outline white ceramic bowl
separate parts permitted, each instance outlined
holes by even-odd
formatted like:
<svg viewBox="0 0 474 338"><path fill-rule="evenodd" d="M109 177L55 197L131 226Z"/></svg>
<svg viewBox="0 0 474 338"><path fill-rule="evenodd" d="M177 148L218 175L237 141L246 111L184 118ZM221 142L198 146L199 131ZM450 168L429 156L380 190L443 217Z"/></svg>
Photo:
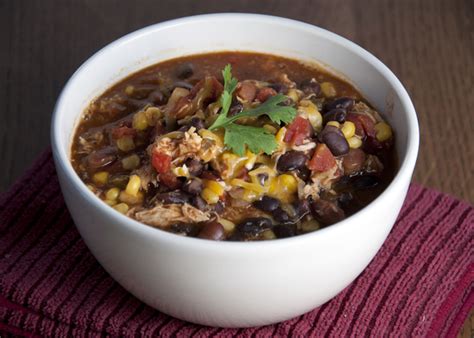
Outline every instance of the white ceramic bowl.
<svg viewBox="0 0 474 338"><path fill-rule="evenodd" d="M172 316L196 323L224 327L246 327L279 322L307 312L331 299L356 278L373 258L391 230L405 197L416 161L419 139L418 125L415 110L405 89L392 72L371 54L344 38L309 24L276 17L246 14L214 14L184 18L153 25L127 35L105 47L90 58L74 73L59 97L52 121L52 142L56 166L64 197L77 227L87 246L110 275L134 295L148 304ZM374 106L383 112L396 131L396 144L400 165L397 175L387 189L372 203L354 215L334 225L313 233L286 239L261 242L218 242L178 236L141 224L113 210L90 192L75 173L69 161L71 140L78 118L92 99L128 74L163 60L190 54L225 50L257 51L282 55L304 60L317 60L332 67L351 79Z"/></svg>

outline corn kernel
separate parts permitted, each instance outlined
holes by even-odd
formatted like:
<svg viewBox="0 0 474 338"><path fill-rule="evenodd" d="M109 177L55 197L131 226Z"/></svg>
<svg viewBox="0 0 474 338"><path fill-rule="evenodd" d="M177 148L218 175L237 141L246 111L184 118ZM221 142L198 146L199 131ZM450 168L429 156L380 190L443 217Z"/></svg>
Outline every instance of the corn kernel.
<svg viewBox="0 0 474 338"><path fill-rule="evenodd" d="M189 178L190 176L189 170L187 166L185 164L181 167L177 167L172 170L174 174L178 177L185 177Z"/></svg>
<svg viewBox="0 0 474 338"><path fill-rule="evenodd" d="M296 179L291 175L287 174L284 174L277 177L270 182L269 186L268 195L278 199L285 203L293 202L295 196L294 195L298 189L298 183Z"/></svg>
<svg viewBox="0 0 474 338"><path fill-rule="evenodd" d="M105 171L101 171L94 174L92 178L93 182L97 184L98 185L106 185L108 181L109 175L109 173Z"/></svg>
<svg viewBox="0 0 474 338"><path fill-rule="evenodd" d="M162 113L160 109L156 107L149 107L145 109L144 114L147 120L147 124L150 126L154 126L158 120L160 120L163 114Z"/></svg>
<svg viewBox="0 0 474 338"><path fill-rule="evenodd" d="M355 135L355 125L354 123L350 121L345 121L347 122L344 122L341 128L341 130L344 135L347 140Z"/></svg>
<svg viewBox="0 0 474 338"><path fill-rule="evenodd" d="M386 123L384 122L380 122L375 125L376 137L378 141L383 142L391 138L392 136L392 130L390 126Z"/></svg>
<svg viewBox="0 0 474 338"><path fill-rule="evenodd" d="M269 230L265 230L262 234L263 239L268 240L276 239L277 238L275 234L272 230L268 229Z"/></svg>
<svg viewBox="0 0 474 338"><path fill-rule="evenodd" d="M145 112L141 111L133 115L132 127L135 129L140 131L144 130L148 127L148 123L147 118L145 114Z"/></svg>
<svg viewBox="0 0 474 338"><path fill-rule="evenodd" d="M132 136L124 136L116 140L117 147L122 151L127 152L133 150L135 147L134 141Z"/></svg>
<svg viewBox="0 0 474 338"><path fill-rule="evenodd" d="M292 192L296 192L297 190L297 182L294 176L287 174L283 174L278 177L279 181L280 184L286 187L288 191Z"/></svg>
<svg viewBox="0 0 474 338"><path fill-rule="evenodd" d="M299 97L298 93L296 89L292 88L293 89L289 89L287 95L293 102L297 103L299 101Z"/></svg>
<svg viewBox="0 0 474 338"><path fill-rule="evenodd" d="M330 98L335 97L337 93L335 88L333 84L329 82L324 82L320 84L321 90L324 96Z"/></svg>
<svg viewBox="0 0 474 338"><path fill-rule="evenodd" d="M207 190L208 189L213 192L218 196L220 196L224 194L224 188L221 184L214 180L203 180L204 186Z"/></svg>
<svg viewBox="0 0 474 338"><path fill-rule="evenodd" d="M137 194L141 186L141 180L139 176L137 175L131 175L128 183L125 190L127 194L134 196L137 196Z"/></svg>
<svg viewBox="0 0 474 338"><path fill-rule="evenodd" d="M137 154L133 154L131 155L126 157L121 160L122 164L122 167L126 170L132 170L136 168L140 165L140 159L138 155Z"/></svg>
<svg viewBox="0 0 474 338"><path fill-rule="evenodd" d="M132 85L128 85L125 89L125 91L126 95L130 96L133 95L134 91L134 87Z"/></svg>
<svg viewBox="0 0 474 338"><path fill-rule="evenodd" d="M361 147L362 143L361 139L355 136L352 137L348 139L347 140L348 143L350 148L355 149Z"/></svg>
<svg viewBox="0 0 474 338"><path fill-rule="evenodd" d="M330 121L325 125L333 126L337 128L340 128L340 123L336 121Z"/></svg>
<svg viewBox="0 0 474 338"><path fill-rule="evenodd" d="M138 191L136 195L132 195L128 193L125 191L121 191L119 196L119 200L122 202L124 202L131 205L143 203L144 196L143 192L139 191Z"/></svg>
<svg viewBox="0 0 474 338"><path fill-rule="evenodd" d="M228 220L223 218L219 218L218 221L223 227L226 232L232 232L235 228L235 224L232 222Z"/></svg>
<svg viewBox="0 0 474 338"><path fill-rule="evenodd" d="M300 112L302 116L306 117L316 131L320 131L322 128L323 119L322 116L318 110L317 107L312 101L308 100L301 100L298 107L298 112Z"/></svg>
<svg viewBox="0 0 474 338"><path fill-rule="evenodd" d="M219 194L218 196L215 192L208 188L206 188L201 191L201 197L209 204L216 204L219 200Z"/></svg>
<svg viewBox="0 0 474 338"><path fill-rule="evenodd" d="M124 214L129 210L129 206L125 203L120 203L118 204L113 206L114 209L123 214Z"/></svg>
<svg viewBox="0 0 474 338"><path fill-rule="evenodd" d="M107 199L103 201L110 206L113 206L117 204L117 201L115 200L111 200Z"/></svg>
<svg viewBox="0 0 474 338"><path fill-rule="evenodd" d="M117 199L120 193L120 189L118 188L110 188L106 193L106 199L112 201L118 200Z"/></svg>

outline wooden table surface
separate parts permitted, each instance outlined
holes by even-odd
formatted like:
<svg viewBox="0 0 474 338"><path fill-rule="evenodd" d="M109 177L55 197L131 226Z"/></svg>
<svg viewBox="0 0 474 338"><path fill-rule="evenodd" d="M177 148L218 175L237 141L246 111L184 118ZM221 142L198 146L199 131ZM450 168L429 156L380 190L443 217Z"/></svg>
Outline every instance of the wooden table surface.
<svg viewBox="0 0 474 338"><path fill-rule="evenodd" d="M49 123L55 101L63 85L78 66L97 50L120 36L147 25L174 18L196 14L218 12L245 12L262 13L293 18L320 26L352 40L375 55L395 73L406 87L413 100L418 114L421 130L421 145L414 180L426 186L433 187L474 203L474 0L408 0L390 1L386 0L268 1L185 0L139 1L86 0L81 1L45 0L30 1L22 0L0 0L0 152L2 156L0 168L0 191L6 190L11 184L49 144ZM470 337L474 333L471 315L460 335Z"/></svg>

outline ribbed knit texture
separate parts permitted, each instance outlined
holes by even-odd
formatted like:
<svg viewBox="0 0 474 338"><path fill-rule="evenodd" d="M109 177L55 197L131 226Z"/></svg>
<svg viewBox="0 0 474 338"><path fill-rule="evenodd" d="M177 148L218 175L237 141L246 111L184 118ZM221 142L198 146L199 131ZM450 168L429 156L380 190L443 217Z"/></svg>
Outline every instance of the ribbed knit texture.
<svg viewBox="0 0 474 338"><path fill-rule="evenodd" d="M74 226L61 195L50 151L46 151L11 189L0 197L0 331L27 336L158 336L288 336L367 337L371 336L412 337L455 337L474 302L474 208L466 203L434 191L412 185L398 220L382 248L364 272L334 299L304 315L278 324L258 328L238 329L223 329L200 326L169 317L145 305L128 293L106 273L89 252Z"/></svg>

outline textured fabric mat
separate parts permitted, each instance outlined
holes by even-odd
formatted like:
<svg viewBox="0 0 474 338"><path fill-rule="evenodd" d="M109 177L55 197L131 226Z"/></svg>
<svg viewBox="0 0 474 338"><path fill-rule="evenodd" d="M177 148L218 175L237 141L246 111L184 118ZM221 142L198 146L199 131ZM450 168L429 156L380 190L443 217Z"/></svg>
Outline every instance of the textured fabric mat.
<svg viewBox="0 0 474 338"><path fill-rule="evenodd" d="M474 302L474 208L466 203L434 191L412 185L397 222L381 250L363 273L334 299L304 315L275 325L245 329L223 329L199 326L175 319L145 305L128 293L106 273L89 252L75 228L61 195L50 151L46 151L11 189L0 197L0 332L29 336L140 336L290 336L377 336L412 337L432 336L455 337Z"/></svg>

